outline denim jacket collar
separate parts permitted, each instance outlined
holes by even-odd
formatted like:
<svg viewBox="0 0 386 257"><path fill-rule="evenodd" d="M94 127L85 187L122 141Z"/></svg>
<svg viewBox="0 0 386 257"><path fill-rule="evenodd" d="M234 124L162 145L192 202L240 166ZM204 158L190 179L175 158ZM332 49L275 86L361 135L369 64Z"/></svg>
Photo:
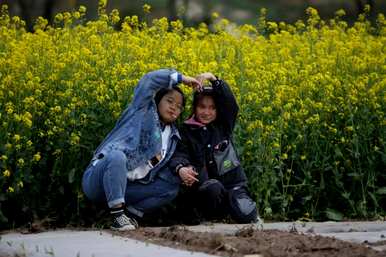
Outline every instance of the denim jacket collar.
<svg viewBox="0 0 386 257"><path fill-rule="evenodd" d="M175 123L171 124L171 138L174 138L175 137L179 140L181 140L181 137L179 132L175 124L173 124Z"/></svg>

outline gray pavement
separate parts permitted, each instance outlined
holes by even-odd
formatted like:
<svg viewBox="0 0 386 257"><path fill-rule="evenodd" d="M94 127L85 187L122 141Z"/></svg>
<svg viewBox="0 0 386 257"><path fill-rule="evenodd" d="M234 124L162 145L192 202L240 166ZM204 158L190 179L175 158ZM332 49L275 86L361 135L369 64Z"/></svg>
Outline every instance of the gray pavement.
<svg viewBox="0 0 386 257"><path fill-rule="evenodd" d="M169 248L125 238L118 236L114 236L108 232L92 231L81 231L60 230L33 234L27 234L13 233L1 235L0 246L0 256L3 257L135 257L152 257L156 256L179 257L208 257L212 256L202 253L197 253Z"/></svg>
<svg viewBox="0 0 386 257"><path fill-rule="evenodd" d="M173 249L117 236L114 236L107 231L81 231L60 230L41 233L33 234L10 233L1 235L0 246L0 257L12 257L17 256L22 257L26 256L31 257L109 257L129 257L133 256L144 257L151 257L155 256L164 257L207 257L212 256L206 254ZM255 225L255 229L275 229L285 231L295 231L306 234L327 236L352 242L361 243L365 242L372 243L378 242L386 240L386 222L293 222L265 223L261 225ZM233 234L237 231L246 226L235 224L211 224L209 225L204 225L185 227L192 231L201 232L215 232L225 234ZM377 250L386 250L386 243L378 246L370 246Z"/></svg>
<svg viewBox="0 0 386 257"><path fill-rule="evenodd" d="M374 243L384 241L384 245L376 246L369 245L376 250L386 250L386 221L356 222L330 222L291 222L269 223L265 223L255 226L258 229L262 229L266 230L273 229L284 231L296 231L301 233L325 236L328 237L332 237L346 241L357 243ZM198 232L214 232L226 234L233 234L246 225L234 224L214 224L212 225L202 225L191 227L189 227L190 230Z"/></svg>

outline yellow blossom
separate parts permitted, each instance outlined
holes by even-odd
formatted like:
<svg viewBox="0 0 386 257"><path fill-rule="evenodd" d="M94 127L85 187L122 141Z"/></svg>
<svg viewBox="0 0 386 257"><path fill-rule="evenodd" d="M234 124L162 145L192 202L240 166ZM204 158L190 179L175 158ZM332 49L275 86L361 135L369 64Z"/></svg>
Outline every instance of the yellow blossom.
<svg viewBox="0 0 386 257"><path fill-rule="evenodd" d="M251 182L252 194L263 197L259 200L264 214L288 212L289 206L269 205L275 199L302 198L307 199L296 213L316 212L317 217L323 217L316 203L328 203L324 195L315 195L321 190L322 168L336 174L364 174L355 182L366 185L377 185L379 171L376 167L382 167L382 155L385 142L384 131L386 124L386 67L385 63L386 21L384 14L379 14L375 22L366 22L366 15L361 15L355 23L349 24L342 19L346 12L339 9L332 20L321 20L317 10L309 7L306 20L294 23L276 22L267 19L267 11L263 9L258 18L258 25L246 24L240 25L219 17L219 13L212 13L212 26L203 23L193 27L185 26L181 20L171 21L164 17L150 21L150 16L140 18L136 15L125 17L122 24L117 9L106 14L107 0L100 0L98 7L98 18L86 21L86 7L80 6L78 10L56 14L52 25L40 17L36 22L35 31L28 33L19 16L7 17L6 12L2 12L0 35L1 47L0 70L1 129L0 162L4 177L8 177L3 191L12 192L20 189L24 179L40 179L35 176L37 161L41 169L51 169L53 164L60 171L65 166L79 171L80 157L93 151L131 102L138 81L149 71L170 66L185 75L194 76L204 72L211 72L228 83L236 98L239 109L233 135L236 148L240 148L240 159ZM347 197L358 217L372 206L365 206L360 211L356 199L377 205L370 195L357 190ZM326 180L324 186L351 188L344 176L336 176L334 183ZM180 86L187 97L187 104L181 120L191 115L191 88ZM279 177L265 178L279 175L275 170L280 169L290 179L296 167L296 180L282 181ZM150 13L151 7L143 1L143 13ZM305 185L298 191L291 183ZM43 157L53 158L52 162L42 162ZM38 191L40 181L31 181ZM333 195L342 191L332 188ZM290 183L279 187L277 183ZM317 202L313 197L322 197Z"/></svg>
<svg viewBox="0 0 386 257"><path fill-rule="evenodd" d="M86 13L87 9L85 6L81 5L79 8L79 12L82 13Z"/></svg>
<svg viewBox="0 0 386 257"><path fill-rule="evenodd" d="M19 142L21 138L20 135L16 134L13 136L13 138L15 142Z"/></svg>
<svg viewBox="0 0 386 257"><path fill-rule="evenodd" d="M33 159L35 162L38 162L41 158L40 152L36 152L38 153L34 154Z"/></svg>
<svg viewBox="0 0 386 257"><path fill-rule="evenodd" d="M8 169L4 171L3 172L3 177L10 177L11 173Z"/></svg>
<svg viewBox="0 0 386 257"><path fill-rule="evenodd" d="M23 188L24 186L23 181L19 181L17 184L17 185L19 188Z"/></svg>
<svg viewBox="0 0 386 257"><path fill-rule="evenodd" d="M151 11L151 6L149 4L145 4L144 3L143 8L144 13L150 13Z"/></svg>
<svg viewBox="0 0 386 257"><path fill-rule="evenodd" d="M17 163L19 167L23 167L25 163L25 162L23 158L19 158L17 161Z"/></svg>

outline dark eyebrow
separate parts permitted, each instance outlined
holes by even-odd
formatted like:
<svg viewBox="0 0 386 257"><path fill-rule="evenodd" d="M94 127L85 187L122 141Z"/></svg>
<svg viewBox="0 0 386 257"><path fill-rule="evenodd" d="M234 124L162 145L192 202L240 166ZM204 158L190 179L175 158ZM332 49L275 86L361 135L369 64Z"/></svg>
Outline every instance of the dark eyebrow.
<svg viewBox="0 0 386 257"><path fill-rule="evenodd" d="M166 99L170 100L174 100L173 101L180 105L181 104L182 106L182 103L178 103L174 98L170 96L166 96Z"/></svg>

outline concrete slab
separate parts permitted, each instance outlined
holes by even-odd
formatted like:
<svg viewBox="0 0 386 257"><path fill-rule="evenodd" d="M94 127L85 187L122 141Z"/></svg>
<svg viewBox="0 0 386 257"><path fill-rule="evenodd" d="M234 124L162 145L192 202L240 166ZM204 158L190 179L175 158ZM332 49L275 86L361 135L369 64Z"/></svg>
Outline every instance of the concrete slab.
<svg viewBox="0 0 386 257"><path fill-rule="evenodd" d="M374 243L386 240L386 221L372 221L370 222L290 222L270 223L266 223L255 225L253 225L256 229L262 229L267 230L274 229L284 231L296 231L301 233L324 236L328 237L332 237L346 241L357 243ZM233 234L240 229L247 226L251 226L251 225L229 224L213 224L209 225L205 225L191 226L187 227L189 230L197 232L214 232L224 234ZM376 250L386 250L386 243L383 245L377 246L369 245Z"/></svg>
<svg viewBox="0 0 386 257"><path fill-rule="evenodd" d="M5 257L12 257L16 256L25 257L111 257L152 257L156 256L179 257L210 257L211 255L180 250L155 245L113 235L107 232L91 231L78 231L60 230L34 234L26 234L14 233L1 235L0 246L0 256Z"/></svg>
<svg viewBox="0 0 386 257"><path fill-rule="evenodd" d="M385 240L384 236L386 233L386 231L381 231L377 232L351 232L331 233L320 233L318 234L324 236L328 237L332 237L346 241L348 241L356 243L374 243L378 242L383 241ZM380 246L375 248L386 249L386 244L385 246Z"/></svg>
<svg viewBox="0 0 386 257"><path fill-rule="evenodd" d="M360 222L332 222L283 222L271 223L267 222L262 224L262 226L256 224L256 228L269 229L275 229L283 231L296 231L304 233L314 233L318 234L325 233L332 233L355 232L373 232L380 231L378 232L386 231L386 221ZM226 234L234 234L238 230L242 228L251 225L239 224L230 224L214 223L214 224L191 226L187 226L191 231L202 232L214 232ZM383 234L386 236L386 233Z"/></svg>
<svg viewBox="0 0 386 257"><path fill-rule="evenodd" d="M35 234L29 234L11 233L1 235L0 244L0 257L26 256L31 257L88 257L133 257L131 256L142 257L164 256L171 257L209 257L214 255L207 255L207 254L174 249L155 245L113 235L107 231L81 231L59 230ZM258 225L254 225L256 229L275 229L285 231L297 231L301 233L326 236L357 243L374 243L386 240L386 222L281 222L279 223L263 223L262 226ZM238 224L207 224L209 225L188 226L187 229L198 232L215 232L223 234L233 234L240 229L247 225ZM386 244L383 243L379 245L370 245L377 250L386 250Z"/></svg>

